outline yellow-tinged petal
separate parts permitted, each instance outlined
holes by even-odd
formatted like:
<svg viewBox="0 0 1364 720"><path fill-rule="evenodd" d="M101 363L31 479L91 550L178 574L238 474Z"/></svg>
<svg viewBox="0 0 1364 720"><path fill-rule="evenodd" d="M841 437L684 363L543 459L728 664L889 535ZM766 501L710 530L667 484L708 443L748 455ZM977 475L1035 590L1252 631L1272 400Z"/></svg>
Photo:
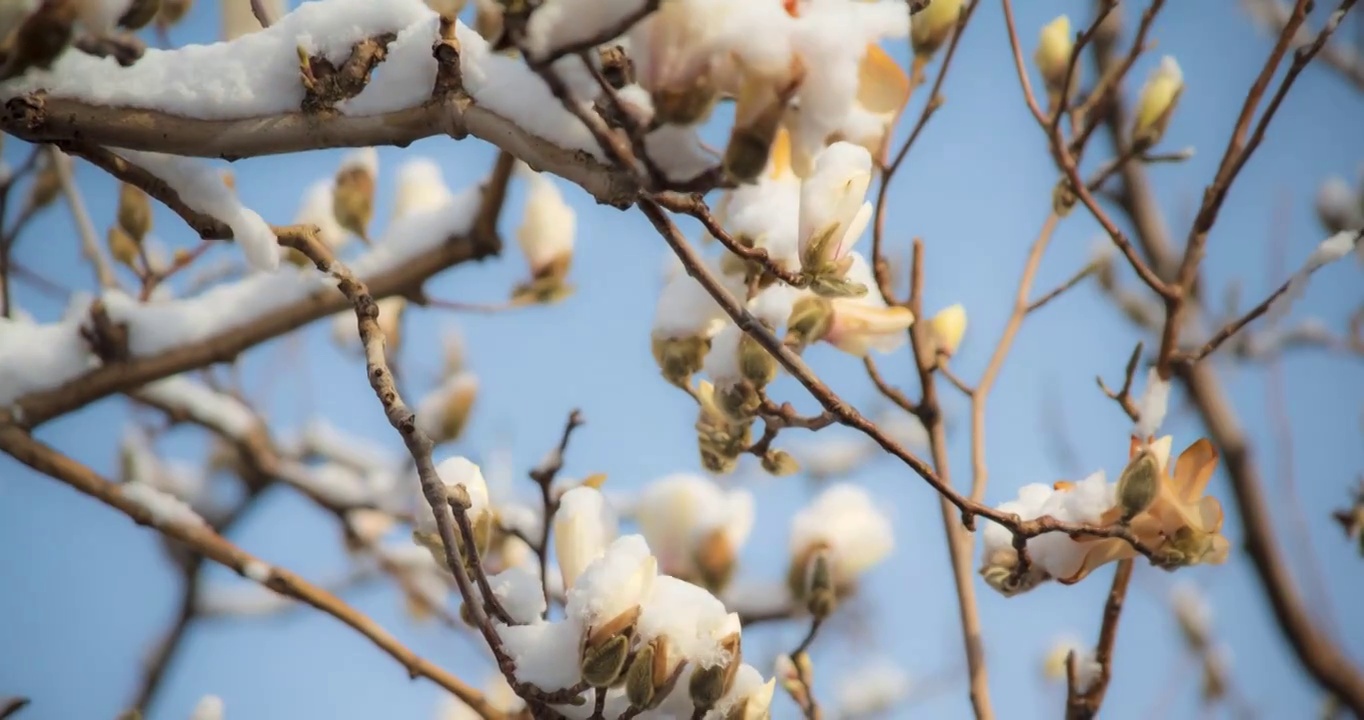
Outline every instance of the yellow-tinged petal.
<svg viewBox="0 0 1364 720"><path fill-rule="evenodd" d="M835 302L834 319L826 339L840 349L855 355L864 356L872 348L884 351L892 349L905 339L902 334L914 323L914 315L909 309L900 306L890 307L880 307L856 300Z"/></svg>
<svg viewBox="0 0 1364 720"><path fill-rule="evenodd" d="M1062 584L1073 584L1080 581L1095 569L1109 562L1137 557L1138 552L1124 540L1117 538L1107 538L1093 543L1088 549L1078 570L1072 576L1058 579Z"/></svg>
<svg viewBox="0 0 1364 720"><path fill-rule="evenodd" d="M889 54L877 44L870 43L860 64L856 102L869 112L879 115L884 114L898 115L908 101L911 93L910 77Z"/></svg>
<svg viewBox="0 0 1364 720"><path fill-rule="evenodd" d="M1218 463L1217 451L1207 438L1201 438L1189 447L1177 459L1173 475L1174 484L1178 498L1187 503L1195 503L1204 495L1207 485L1215 471Z"/></svg>
<svg viewBox="0 0 1364 720"><path fill-rule="evenodd" d="M779 129L774 137L769 156L768 175L774 179L793 176L791 138L788 129L784 126Z"/></svg>

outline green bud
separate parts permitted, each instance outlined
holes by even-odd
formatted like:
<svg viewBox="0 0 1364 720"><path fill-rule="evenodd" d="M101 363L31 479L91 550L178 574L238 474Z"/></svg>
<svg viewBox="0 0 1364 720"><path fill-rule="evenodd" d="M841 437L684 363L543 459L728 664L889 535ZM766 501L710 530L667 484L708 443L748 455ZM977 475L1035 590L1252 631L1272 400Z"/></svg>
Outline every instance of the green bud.
<svg viewBox="0 0 1364 720"><path fill-rule="evenodd" d="M1052 204L1053 210L1058 217L1064 218L1072 211L1078 199L1073 186L1068 178L1063 177L1054 187L1052 193Z"/></svg>
<svg viewBox="0 0 1364 720"><path fill-rule="evenodd" d="M694 671L689 682L689 695L696 708L708 710L723 697L725 690L726 667L722 664L711 667L699 668Z"/></svg>
<svg viewBox="0 0 1364 720"><path fill-rule="evenodd" d="M807 563L804 581L804 595L807 609L817 618L824 618L831 614L836 604L836 598L833 578L827 551L820 551L813 554Z"/></svg>
<svg viewBox="0 0 1364 720"><path fill-rule="evenodd" d="M809 287L812 292L819 296L829 298L859 298L865 296L868 291L867 286L861 283L852 281L840 276L831 274L819 274L811 277Z"/></svg>
<svg viewBox="0 0 1364 720"><path fill-rule="evenodd" d="M624 634L616 634L599 645L585 647L580 666L583 679L593 688L607 688L613 685L620 677L629 654L629 637Z"/></svg>
<svg viewBox="0 0 1364 720"><path fill-rule="evenodd" d="M798 352L824 336L832 323L833 313L832 303L827 299L816 296L804 296L796 302L788 318L786 344L795 348Z"/></svg>
<svg viewBox="0 0 1364 720"><path fill-rule="evenodd" d="M769 352L754 338L750 335L744 334L739 343L740 370L743 377L758 388L764 387L770 383L776 378L779 368L778 360Z"/></svg>
<svg viewBox="0 0 1364 720"><path fill-rule="evenodd" d="M626 695L632 707L642 709L647 709L654 699L656 689L654 675L654 646L651 642L636 652L635 657L626 673L625 684Z"/></svg>
<svg viewBox="0 0 1364 720"><path fill-rule="evenodd" d="M653 338L652 343L653 354L663 376L669 382L678 387L685 387L693 375L700 370L709 349L709 341L702 336L681 338Z"/></svg>
<svg viewBox="0 0 1364 720"><path fill-rule="evenodd" d="M717 388L715 397L718 406L730 418L737 421L751 420L756 414L758 408L761 404L761 399L755 387L747 382L739 382L725 387Z"/></svg>
<svg viewBox="0 0 1364 720"><path fill-rule="evenodd" d="M778 477L788 476L799 471L800 465L787 451L779 449L770 449L762 456L762 469L772 475Z"/></svg>
<svg viewBox="0 0 1364 720"><path fill-rule="evenodd" d="M1117 497L1122 513L1120 521L1127 524L1137 515L1147 509L1155 499L1159 491L1161 470L1155 454L1148 448L1142 450L1136 457L1132 459L1123 471L1117 483Z"/></svg>

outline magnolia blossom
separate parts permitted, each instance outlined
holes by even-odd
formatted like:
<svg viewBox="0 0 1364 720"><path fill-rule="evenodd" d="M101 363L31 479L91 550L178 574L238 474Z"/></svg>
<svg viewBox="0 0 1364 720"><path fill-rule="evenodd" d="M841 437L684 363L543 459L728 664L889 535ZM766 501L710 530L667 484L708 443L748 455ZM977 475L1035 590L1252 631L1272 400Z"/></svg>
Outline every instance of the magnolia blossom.
<svg viewBox="0 0 1364 720"><path fill-rule="evenodd" d="M1102 666L1097 660L1093 649L1086 646L1073 636L1065 635L1055 640L1043 659L1043 673L1045 678L1051 681L1063 681L1067 678L1069 657L1073 652L1076 656L1077 678L1077 691L1085 693L1102 674Z"/></svg>
<svg viewBox="0 0 1364 720"><path fill-rule="evenodd" d="M223 700L219 697L215 695L205 695L199 701L194 708L190 716L190 720L223 720L225 717L225 706Z"/></svg>
<svg viewBox="0 0 1364 720"><path fill-rule="evenodd" d="M854 103L842 127L841 137L862 146L876 158L884 158L891 131L909 99L912 87L909 76L891 56L877 44L869 44L858 66L857 89Z"/></svg>
<svg viewBox="0 0 1364 720"><path fill-rule="evenodd" d="M626 535L616 539L576 577L568 592L566 615L579 619L588 629L597 628L637 609L648 595L657 576L657 563L643 537L639 535Z"/></svg>
<svg viewBox="0 0 1364 720"><path fill-rule="evenodd" d="M452 374L419 402L416 407L416 426L436 444L453 441L461 435L477 395L479 385L477 376L470 372L465 371Z"/></svg>
<svg viewBox="0 0 1364 720"><path fill-rule="evenodd" d="M717 704L704 716L708 720L762 720L769 717L775 688L775 678L764 681L760 672L751 666L743 663L737 670L731 688Z"/></svg>
<svg viewBox="0 0 1364 720"><path fill-rule="evenodd" d="M900 306L888 306L880 294L874 290L861 297L841 297L832 299L830 323L823 339L843 351L862 358L874 350L885 353L894 351L908 340L907 330L914 321L913 313L907 308ZM848 282L875 288L875 280L871 267L859 253L852 253L846 277Z"/></svg>
<svg viewBox="0 0 1364 720"><path fill-rule="evenodd" d="M472 526L474 536L480 550L485 550L491 535L492 515L486 482L479 466L462 456L455 456L440 462L436 467L436 473L452 498L461 487L471 504L465 512ZM416 513L413 539L428 550L439 564L448 567L446 549L441 539L436 518L429 504L422 502ZM465 553L461 539L459 547L450 549Z"/></svg>
<svg viewBox="0 0 1364 720"><path fill-rule="evenodd" d="M605 552L607 547L617 535L617 520L615 514L607 504L604 496L594 488L583 486L568 491L559 498L559 510L555 513L553 525L555 552L564 587L570 589L586 567Z"/></svg>
<svg viewBox="0 0 1364 720"><path fill-rule="evenodd" d="M751 493L743 489L725 490L709 478L688 474L674 474L652 483L644 490L635 507L634 517L642 533L655 552L662 572L717 588L724 585L732 572L739 551L748 536L753 524L754 505Z"/></svg>
<svg viewBox="0 0 1364 720"><path fill-rule="evenodd" d="M350 237L337 221L333 212L333 181L329 179L316 181L306 189L299 209L294 219L294 224L309 224L318 227L318 238L326 245L334 251L341 249L348 241ZM299 265L306 264L311 267L311 262L299 252L290 248L283 250L289 259Z"/></svg>
<svg viewBox="0 0 1364 720"><path fill-rule="evenodd" d="M842 275L847 269L845 258L870 221L873 207L864 199L871 179L871 157L865 148L846 142L837 142L825 149L816 159L813 174L801 184L799 215L799 250L803 269L808 273Z"/></svg>
<svg viewBox="0 0 1364 720"><path fill-rule="evenodd" d="M1039 44L1034 56L1034 60L1043 77L1046 88L1055 96L1061 94L1069 69L1074 43L1069 16L1062 14L1042 28L1039 35ZM1078 80L1080 66L1077 62L1075 73L1072 76L1072 84Z"/></svg>
<svg viewBox="0 0 1364 720"><path fill-rule="evenodd" d="M805 567L813 553L823 551L827 554L835 587L845 591L851 588L858 576L883 560L893 549L894 541L890 520L883 514L865 490L850 484L840 483L832 485L818 496L812 504L799 512L792 518L790 548L793 574L803 578Z"/></svg>
<svg viewBox="0 0 1364 720"><path fill-rule="evenodd" d="M1166 435L1149 446L1159 472L1153 500L1130 520L1130 527L1138 538L1156 551L1151 562L1169 568L1202 563L1217 564L1225 561L1230 545L1220 533L1223 512L1217 498L1202 496L1218 460L1210 442L1202 438L1180 454L1172 476L1167 468L1172 438ZM1007 596L1023 592L1051 578L1066 584L1078 582L1103 563L1135 557L1138 553L1125 539L1084 536L1074 539L1064 533L1046 533L1026 541L1032 563L1026 574L1020 575L1011 532L990 521L983 527L984 563L980 572L990 585ZM1125 512L1118 504L1117 484L1108 483L1102 470L1077 483L1029 484L1020 489L1018 499L1001 504L998 509L1028 520L1048 515L1062 521L1103 526L1116 524ZM1134 437L1132 456L1140 449Z"/></svg>
<svg viewBox="0 0 1364 720"><path fill-rule="evenodd" d="M954 304L942 310L927 320L928 330L928 336L934 352L950 356L955 354L964 336L967 326L967 314L962 304Z"/></svg>
<svg viewBox="0 0 1364 720"><path fill-rule="evenodd" d="M1157 68L1153 70L1142 89L1134 118L1132 133L1134 142L1147 146L1157 144L1163 135L1184 87L1183 74L1177 61L1171 56L1164 56Z"/></svg>
<svg viewBox="0 0 1364 720"><path fill-rule="evenodd" d="M436 162L428 158L415 158L404 163L398 169L392 218L396 219L436 209L444 205L452 199L453 195L444 181L440 167Z"/></svg>
<svg viewBox="0 0 1364 720"><path fill-rule="evenodd" d="M532 277L538 279L549 277L561 280L567 271L572 258L576 221L575 212L565 201L554 183L550 178L521 164L520 173L527 178L529 189L522 223L517 232L518 243L529 265Z"/></svg>

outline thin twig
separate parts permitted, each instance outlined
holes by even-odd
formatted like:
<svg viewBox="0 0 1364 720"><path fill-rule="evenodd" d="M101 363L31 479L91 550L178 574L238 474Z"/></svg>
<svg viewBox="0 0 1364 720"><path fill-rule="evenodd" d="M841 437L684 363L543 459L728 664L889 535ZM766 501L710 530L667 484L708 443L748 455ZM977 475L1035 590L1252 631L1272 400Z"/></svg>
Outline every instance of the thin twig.
<svg viewBox="0 0 1364 720"><path fill-rule="evenodd" d="M1125 559L1118 562L1104 611L1099 640L1096 647L1094 660L1099 666L1099 676L1093 679L1089 687L1082 689L1077 687L1072 676L1068 687L1067 720L1089 720L1097 716L1105 696L1112 673L1112 659L1119 621L1134 567L1133 560Z"/></svg>
<svg viewBox="0 0 1364 720"><path fill-rule="evenodd" d="M71 161L58 150L51 147L48 162L52 163L57 174L64 194L76 225L84 257L92 264L98 282L101 288L115 288L118 284L111 265L101 249L96 230L73 178Z"/></svg>
<svg viewBox="0 0 1364 720"><path fill-rule="evenodd" d="M574 430L584 424L585 420L580 410L574 409L569 414L557 445L529 474L540 490L542 505L541 535L535 543L531 544L537 555L539 562L539 573L546 606L543 615L547 617L550 600L550 593L548 581L549 537L554 516L559 506L552 493L552 484L563 467L565 454Z"/></svg>

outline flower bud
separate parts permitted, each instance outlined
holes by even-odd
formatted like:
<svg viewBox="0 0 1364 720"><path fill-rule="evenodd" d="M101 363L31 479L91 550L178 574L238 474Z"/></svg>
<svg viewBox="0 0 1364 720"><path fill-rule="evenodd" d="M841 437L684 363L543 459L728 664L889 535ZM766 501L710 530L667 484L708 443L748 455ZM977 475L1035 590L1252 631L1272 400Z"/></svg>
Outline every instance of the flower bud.
<svg viewBox="0 0 1364 720"><path fill-rule="evenodd" d="M788 319L785 344L799 352L824 336L832 325L833 317L833 306L829 299L816 296L804 296L796 302Z"/></svg>
<svg viewBox="0 0 1364 720"><path fill-rule="evenodd" d="M1061 218L1067 217L1077 203L1078 198L1073 185L1068 177L1062 177L1052 189L1052 208L1054 213Z"/></svg>
<svg viewBox="0 0 1364 720"><path fill-rule="evenodd" d="M665 338L654 336L652 340L652 349L654 357L664 378L669 382L679 387L686 387L692 376L701 369L710 344L702 335L678 338Z"/></svg>
<svg viewBox="0 0 1364 720"><path fill-rule="evenodd" d="M131 0L125 12L118 20L118 26L130 30L138 30L148 24L159 12L161 8L161 0Z"/></svg>
<svg viewBox="0 0 1364 720"><path fill-rule="evenodd" d="M629 654L629 637L625 634L616 634L596 646L589 644L584 648L580 666L583 679L593 688L607 688L613 685L620 677Z"/></svg>
<svg viewBox="0 0 1364 720"><path fill-rule="evenodd" d="M963 0L931 0L928 6L915 15L911 23L911 41L915 54L924 58L931 57L950 37L954 30L962 9Z"/></svg>
<svg viewBox="0 0 1364 720"><path fill-rule="evenodd" d="M694 552L694 559L700 585L713 593L717 593L725 587L732 577L736 566L735 550L723 528L710 532L698 543Z"/></svg>
<svg viewBox="0 0 1364 720"><path fill-rule="evenodd" d="M642 709L648 709L654 700L656 691L655 668L655 646L663 639L658 637L654 642L645 645L636 652L634 658L626 672L625 683L626 696L632 707Z"/></svg>
<svg viewBox="0 0 1364 720"><path fill-rule="evenodd" d="M967 315L962 304L955 304L944 309L931 318L928 323L930 334L932 338L935 351L949 357L955 354L963 338L967 325Z"/></svg>
<svg viewBox="0 0 1364 720"><path fill-rule="evenodd" d="M732 420L741 422L753 419L762 402L756 388L746 381L741 381L724 387L717 387L715 397L717 405L724 414Z"/></svg>
<svg viewBox="0 0 1364 720"><path fill-rule="evenodd" d="M832 613L836 603L836 595L827 551L821 551L813 554L807 564L805 582L805 595L806 608L814 617L822 619L827 617Z"/></svg>
<svg viewBox="0 0 1364 720"><path fill-rule="evenodd" d="M114 225L109 228L106 238L107 247L114 260L136 271L139 254L139 242L118 225Z"/></svg>
<svg viewBox="0 0 1364 720"><path fill-rule="evenodd" d="M1043 27L1039 36L1039 45L1034 56L1034 60L1043 78L1046 88L1053 99L1070 93L1070 88L1063 89L1074 46L1074 41L1068 16L1063 14ZM1078 77L1078 63L1076 72L1072 79L1072 88Z"/></svg>
<svg viewBox="0 0 1364 720"><path fill-rule="evenodd" d="M689 694L696 708L706 710L710 708L724 696L724 673L725 669L722 665L706 668L699 668L693 671L689 684Z"/></svg>
<svg viewBox="0 0 1364 720"><path fill-rule="evenodd" d="M1159 142L1163 135L1184 88L1182 71L1173 56L1165 56L1158 67L1152 72L1141 92L1132 130L1132 142L1139 149L1149 148Z"/></svg>
<svg viewBox="0 0 1364 720"><path fill-rule="evenodd" d="M161 0L159 11L156 21L159 28L168 28L179 23L188 12L194 0Z"/></svg>
<svg viewBox="0 0 1364 720"><path fill-rule="evenodd" d="M763 456L761 462L763 470L776 477L782 477L794 474L800 470L800 464L789 452L779 449L770 449Z"/></svg>
<svg viewBox="0 0 1364 720"><path fill-rule="evenodd" d="M779 369L778 360L754 338L745 333L739 343L739 350L740 370L743 377L758 388L764 387L770 383L776 378Z"/></svg>
<svg viewBox="0 0 1364 720"><path fill-rule="evenodd" d="M869 288L864 284L832 273L828 274L821 274L811 276L809 289L818 296L826 298L860 298L866 296Z"/></svg>
<svg viewBox="0 0 1364 720"><path fill-rule="evenodd" d="M122 229L136 241L141 242L150 230L152 225L152 212L148 195L136 186L123 182L120 186L117 214L117 220Z"/></svg>
<svg viewBox="0 0 1364 720"><path fill-rule="evenodd" d="M61 180L57 163L69 163L69 159L58 151L46 154L31 186L27 205L33 210L41 209L52 203L61 189Z"/></svg>
<svg viewBox="0 0 1364 720"><path fill-rule="evenodd" d="M370 243L367 228L373 216L373 205L376 181L377 155L373 148L364 148L345 161L335 177L333 191L333 212L336 220L343 228L359 237L365 243Z"/></svg>
<svg viewBox="0 0 1364 720"><path fill-rule="evenodd" d="M50 0L40 4L25 17L13 35L8 48L8 56L0 69L0 79L7 79L21 75L32 67L47 69L68 46L72 37L72 30L81 4L75 0Z"/></svg>
<svg viewBox="0 0 1364 720"><path fill-rule="evenodd" d="M1148 448L1142 450L1124 469L1117 483L1117 492L1118 502L1121 509L1121 522L1126 523L1150 506L1159 492L1161 468L1155 454Z"/></svg>
<svg viewBox="0 0 1364 720"><path fill-rule="evenodd" d="M709 73L702 73L692 82L681 88L663 88L653 92L654 123L661 124L693 125L708 116L718 97L718 91Z"/></svg>

